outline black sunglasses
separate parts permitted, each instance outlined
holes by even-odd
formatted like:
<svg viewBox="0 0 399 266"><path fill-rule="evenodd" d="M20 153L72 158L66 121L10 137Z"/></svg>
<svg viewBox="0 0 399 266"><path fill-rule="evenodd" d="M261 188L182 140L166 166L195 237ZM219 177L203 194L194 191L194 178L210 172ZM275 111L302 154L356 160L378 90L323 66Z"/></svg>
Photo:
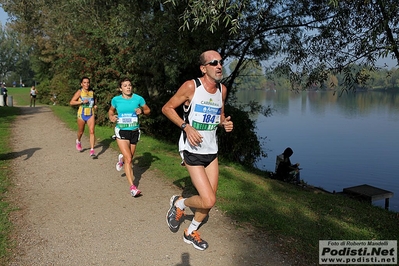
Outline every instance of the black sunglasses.
<svg viewBox="0 0 399 266"><path fill-rule="evenodd" d="M219 63L222 67L223 65L223 60L215 60L217 59L213 60L209 62L204 64L204 66L208 65L208 64L212 66L217 66Z"/></svg>

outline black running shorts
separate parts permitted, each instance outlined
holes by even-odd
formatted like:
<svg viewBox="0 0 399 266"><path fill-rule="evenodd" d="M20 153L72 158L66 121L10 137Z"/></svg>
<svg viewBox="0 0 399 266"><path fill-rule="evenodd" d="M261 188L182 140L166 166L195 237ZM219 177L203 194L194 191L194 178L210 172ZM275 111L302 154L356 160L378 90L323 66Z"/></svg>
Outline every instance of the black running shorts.
<svg viewBox="0 0 399 266"><path fill-rule="evenodd" d="M135 145L137 144L140 138L140 131L139 129L135 130L121 130L117 128L115 128L115 132L116 138L120 139L129 140L130 142L130 144Z"/></svg>
<svg viewBox="0 0 399 266"><path fill-rule="evenodd" d="M217 158L217 154L197 154L191 153L185 150L184 149L183 154L185 164L192 166L202 166L206 167L213 161Z"/></svg>

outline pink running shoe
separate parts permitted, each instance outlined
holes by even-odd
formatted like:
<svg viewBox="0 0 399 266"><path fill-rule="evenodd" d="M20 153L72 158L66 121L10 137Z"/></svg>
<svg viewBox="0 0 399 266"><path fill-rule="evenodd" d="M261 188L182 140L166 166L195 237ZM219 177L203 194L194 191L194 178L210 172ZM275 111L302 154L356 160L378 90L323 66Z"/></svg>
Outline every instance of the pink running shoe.
<svg viewBox="0 0 399 266"><path fill-rule="evenodd" d="M95 156L95 152L94 149L91 149L90 152L90 156L93 157Z"/></svg>
<svg viewBox="0 0 399 266"><path fill-rule="evenodd" d="M136 196L140 195L141 191L137 189L138 188L134 185L133 184L130 188L130 192L133 197L138 197Z"/></svg>
<svg viewBox="0 0 399 266"><path fill-rule="evenodd" d="M118 156L118 162L116 164L116 169L117 171L121 171L122 170L124 165L123 156L124 155L120 154Z"/></svg>
<svg viewBox="0 0 399 266"><path fill-rule="evenodd" d="M81 142L79 142L76 138L76 148L80 153L82 150Z"/></svg>

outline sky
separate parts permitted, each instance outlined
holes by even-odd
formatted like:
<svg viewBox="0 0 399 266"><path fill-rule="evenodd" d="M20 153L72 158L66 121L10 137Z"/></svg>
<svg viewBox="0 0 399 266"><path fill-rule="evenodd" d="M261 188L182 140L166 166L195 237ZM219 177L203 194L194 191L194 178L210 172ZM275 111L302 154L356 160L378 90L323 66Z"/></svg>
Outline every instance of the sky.
<svg viewBox="0 0 399 266"><path fill-rule="evenodd" d="M6 20L8 17L7 13L1 8L0 9L0 20L2 25L5 25L6 21Z"/></svg>
<svg viewBox="0 0 399 266"><path fill-rule="evenodd" d="M388 65L388 69L393 68L391 67L396 67L396 61L388 58L386 58L378 61L378 66L383 67L385 63ZM0 20L2 25L4 26L7 20L8 16L8 15L0 6Z"/></svg>

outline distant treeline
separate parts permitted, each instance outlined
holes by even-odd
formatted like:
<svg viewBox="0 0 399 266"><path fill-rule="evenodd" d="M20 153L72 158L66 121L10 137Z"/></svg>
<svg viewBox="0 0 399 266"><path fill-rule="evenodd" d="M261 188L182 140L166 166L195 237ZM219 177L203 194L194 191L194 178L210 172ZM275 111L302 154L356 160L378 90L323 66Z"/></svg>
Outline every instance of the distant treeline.
<svg viewBox="0 0 399 266"><path fill-rule="evenodd" d="M264 72L261 67L254 65L253 68L249 68L244 71L240 75L236 80L235 84L236 88L240 90L263 89L273 89L277 90L286 89L311 90L343 90L347 89L364 90L395 90L399 91L399 69L395 68L389 69L384 68L371 70L362 70L353 83L352 88L349 88L345 81L348 77L348 73L338 73L340 74L327 73L326 76L325 81L317 82L310 84L306 84L299 82L288 75L280 75L280 73L270 72ZM359 66L354 66L354 71L358 70Z"/></svg>

